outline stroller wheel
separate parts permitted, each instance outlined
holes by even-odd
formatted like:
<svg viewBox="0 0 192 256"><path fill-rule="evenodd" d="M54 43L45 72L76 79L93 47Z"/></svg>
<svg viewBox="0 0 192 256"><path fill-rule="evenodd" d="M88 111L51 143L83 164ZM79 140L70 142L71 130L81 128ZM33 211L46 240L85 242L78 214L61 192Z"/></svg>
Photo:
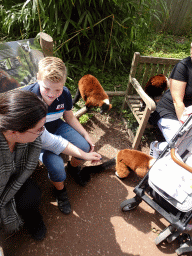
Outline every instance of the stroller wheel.
<svg viewBox="0 0 192 256"><path fill-rule="evenodd" d="M172 233L174 229L171 225L169 226L164 230L160 233L158 237L156 237L155 242L156 245L158 245L169 237Z"/></svg>
<svg viewBox="0 0 192 256"><path fill-rule="evenodd" d="M182 255L184 253L192 252L192 243L191 238L189 234L183 233L182 236L181 234L179 238L178 236L178 240L180 244L180 247L175 251L178 255Z"/></svg>
<svg viewBox="0 0 192 256"><path fill-rule="evenodd" d="M140 204L141 200L138 201L136 198L136 197L129 199L122 202L120 206L122 211L124 212L132 210L138 206Z"/></svg>
<svg viewBox="0 0 192 256"><path fill-rule="evenodd" d="M192 247L191 242L187 241L189 242L187 242L181 246L181 247L174 251L178 254L176 255L182 255L184 253L192 252Z"/></svg>

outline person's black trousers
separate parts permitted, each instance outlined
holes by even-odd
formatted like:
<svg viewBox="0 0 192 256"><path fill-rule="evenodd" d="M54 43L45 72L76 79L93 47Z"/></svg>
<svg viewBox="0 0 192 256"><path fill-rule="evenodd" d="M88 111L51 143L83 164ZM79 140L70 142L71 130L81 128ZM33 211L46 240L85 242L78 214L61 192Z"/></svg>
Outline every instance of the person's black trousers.
<svg viewBox="0 0 192 256"><path fill-rule="evenodd" d="M41 198L41 191L37 183L31 178L29 178L22 186L15 196L16 205L18 213L20 214L24 221L26 226L29 230L30 231L37 227L42 220L42 217L39 211L39 207Z"/></svg>

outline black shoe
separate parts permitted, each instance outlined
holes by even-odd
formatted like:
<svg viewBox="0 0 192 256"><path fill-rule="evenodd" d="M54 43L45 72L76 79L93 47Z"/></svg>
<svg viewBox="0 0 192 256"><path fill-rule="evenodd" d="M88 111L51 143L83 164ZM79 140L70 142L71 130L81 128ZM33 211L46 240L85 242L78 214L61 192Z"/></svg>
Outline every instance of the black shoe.
<svg viewBox="0 0 192 256"><path fill-rule="evenodd" d="M65 186L61 191L56 189L55 190L56 202L57 200L59 210L63 213L65 214L69 214L71 211L71 207L68 197L67 192Z"/></svg>
<svg viewBox="0 0 192 256"><path fill-rule="evenodd" d="M40 241L44 239L47 231L46 227L42 219L41 221L39 221L38 225L34 225L36 226L27 230L29 230L29 232L34 240Z"/></svg>
<svg viewBox="0 0 192 256"><path fill-rule="evenodd" d="M84 167L82 170L79 166L75 167L71 166L70 162L68 162L67 169L67 170L75 181L76 183L82 186L85 186L90 179L90 175L89 173L84 171Z"/></svg>

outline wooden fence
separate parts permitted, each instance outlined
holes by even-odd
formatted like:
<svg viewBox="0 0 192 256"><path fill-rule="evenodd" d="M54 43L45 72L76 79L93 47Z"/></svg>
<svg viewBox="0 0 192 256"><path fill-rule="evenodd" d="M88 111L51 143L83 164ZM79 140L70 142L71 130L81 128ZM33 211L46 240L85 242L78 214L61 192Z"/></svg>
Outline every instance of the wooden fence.
<svg viewBox="0 0 192 256"><path fill-rule="evenodd" d="M172 34L179 35L191 35L192 31L192 0L165 0L167 4L168 10L168 12L166 18L164 18L163 24L157 26L159 30L159 28L165 31L171 32Z"/></svg>

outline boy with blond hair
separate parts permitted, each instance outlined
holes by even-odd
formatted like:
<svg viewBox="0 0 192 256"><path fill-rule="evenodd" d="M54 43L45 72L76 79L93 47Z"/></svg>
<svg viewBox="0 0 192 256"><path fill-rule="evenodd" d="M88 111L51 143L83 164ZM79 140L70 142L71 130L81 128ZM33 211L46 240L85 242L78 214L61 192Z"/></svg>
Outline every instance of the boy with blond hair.
<svg viewBox="0 0 192 256"><path fill-rule="evenodd" d="M101 160L101 155L95 152L93 143L87 132L82 126L72 112L72 98L70 92L64 85L67 78L67 70L65 65L62 60L56 57L46 57L39 62L39 70L37 76L37 82L34 84L26 86L21 90L28 90L34 93L43 99L48 104L48 114L46 118L46 123L45 125L46 129L41 137L43 150L42 149L41 159L47 168L49 176L55 188L55 194L59 209L65 214L69 214L71 212L71 208L64 182L66 178L65 166L64 165L63 160L60 155L61 153L73 156L68 164L67 170L78 184L84 186L87 180L83 178L80 166L82 159L86 160L97 161ZM63 117L64 121L60 118Z"/></svg>

